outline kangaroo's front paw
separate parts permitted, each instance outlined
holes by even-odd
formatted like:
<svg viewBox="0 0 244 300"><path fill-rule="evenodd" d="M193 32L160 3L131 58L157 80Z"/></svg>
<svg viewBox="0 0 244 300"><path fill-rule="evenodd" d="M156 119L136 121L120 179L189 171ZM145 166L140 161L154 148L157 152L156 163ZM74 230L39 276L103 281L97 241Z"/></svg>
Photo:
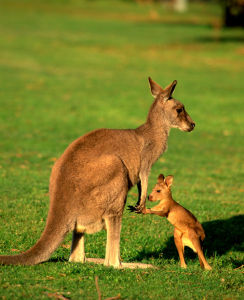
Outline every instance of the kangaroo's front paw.
<svg viewBox="0 0 244 300"><path fill-rule="evenodd" d="M139 213L142 214L140 213L145 214L146 213L146 209L144 205L139 205L135 207L136 213Z"/></svg>
<svg viewBox="0 0 244 300"><path fill-rule="evenodd" d="M136 207L129 205L128 208L129 211L132 212L136 212Z"/></svg>
<svg viewBox="0 0 244 300"><path fill-rule="evenodd" d="M131 212L138 213L138 214L142 213L142 210L137 206L133 207L135 206L128 206L128 210Z"/></svg>

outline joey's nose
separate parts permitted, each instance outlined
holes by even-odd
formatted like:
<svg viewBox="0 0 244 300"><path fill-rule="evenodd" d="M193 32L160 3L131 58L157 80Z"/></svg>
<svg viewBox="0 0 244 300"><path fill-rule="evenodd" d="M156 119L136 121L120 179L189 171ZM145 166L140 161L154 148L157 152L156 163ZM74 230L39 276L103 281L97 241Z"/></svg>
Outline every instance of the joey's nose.
<svg viewBox="0 0 244 300"><path fill-rule="evenodd" d="M188 122L189 125L187 131L190 132L195 128L195 123L194 122L190 122L190 125Z"/></svg>
<svg viewBox="0 0 244 300"><path fill-rule="evenodd" d="M196 124L193 122L191 123L191 127L190 131L191 131L195 128Z"/></svg>

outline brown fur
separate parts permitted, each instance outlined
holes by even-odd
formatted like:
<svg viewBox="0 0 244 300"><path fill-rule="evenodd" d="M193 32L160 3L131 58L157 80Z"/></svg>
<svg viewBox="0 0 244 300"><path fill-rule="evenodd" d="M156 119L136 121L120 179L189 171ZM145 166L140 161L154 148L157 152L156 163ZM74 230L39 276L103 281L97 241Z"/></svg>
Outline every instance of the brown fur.
<svg viewBox="0 0 244 300"><path fill-rule="evenodd" d="M173 200L170 187L171 187L173 180L173 176L167 176L165 179L162 174L158 177L158 181L148 199L151 201L156 201L160 200L159 204L155 206L151 209L144 208L141 213L148 214L155 214L163 217L167 217L168 221L174 226L174 239L175 243L180 259L181 267L186 268L186 264L184 258L184 247L187 246L191 248L195 252L197 252L199 259L201 267L208 270L212 270L210 266L207 262L205 258L203 253L201 244L205 237L204 231L201 225L193 214L175 201Z"/></svg>
<svg viewBox="0 0 244 300"><path fill-rule="evenodd" d="M180 102L172 98L172 94L177 82L175 81L164 89L149 78L151 90L155 100L150 109L147 120L144 124L135 129L121 130L101 129L93 131L75 140L65 151L53 167L50 179L50 206L45 229L37 243L29 250L19 255L13 256L0 256L0 264L36 264L48 260L53 251L58 247L67 233L73 230L73 237L70 261L77 262L85 262L84 239L84 233L93 233L103 228L107 229L107 239L105 259L104 264L108 266L121 267L119 246L122 215L128 191L133 185L138 184L139 196L137 209L141 210L145 205L147 190L148 176L152 165L166 149L169 132L172 127L185 131L192 131L195 125ZM182 108L181 112L177 111L178 107Z"/></svg>

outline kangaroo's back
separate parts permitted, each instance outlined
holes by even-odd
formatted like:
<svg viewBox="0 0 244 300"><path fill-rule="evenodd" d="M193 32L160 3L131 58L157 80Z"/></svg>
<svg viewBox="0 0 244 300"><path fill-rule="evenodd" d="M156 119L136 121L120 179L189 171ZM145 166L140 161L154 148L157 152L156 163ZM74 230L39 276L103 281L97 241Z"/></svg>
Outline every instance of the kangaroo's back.
<svg viewBox="0 0 244 300"><path fill-rule="evenodd" d="M202 226L197 219L193 213L184 207L174 200L172 198L169 214L168 220L175 226L183 231L187 231L187 228L191 228L195 230L202 240L205 238L205 234Z"/></svg>
<svg viewBox="0 0 244 300"><path fill-rule="evenodd" d="M101 180L104 180L104 170L108 157L117 157L124 165L128 171L128 175L132 185L134 185L138 179L138 175L140 168L140 162L141 158L140 155L143 144L143 140L137 135L136 135L134 130L124 130L100 129L91 132L79 138L72 143L69 146L55 164L52 171L50 179L50 186L51 190L65 178L65 184L67 184L67 179L70 178L73 183L77 181L77 183L84 186L87 185L91 186L96 185L95 178L100 177ZM104 168L101 168L96 167L96 174L92 168L92 166L96 164L99 159L104 160Z"/></svg>

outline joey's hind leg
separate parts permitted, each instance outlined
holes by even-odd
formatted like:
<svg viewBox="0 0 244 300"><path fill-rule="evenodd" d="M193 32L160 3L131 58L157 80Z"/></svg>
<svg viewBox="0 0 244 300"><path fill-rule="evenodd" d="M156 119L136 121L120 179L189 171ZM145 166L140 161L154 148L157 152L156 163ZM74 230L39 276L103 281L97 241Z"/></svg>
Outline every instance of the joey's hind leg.
<svg viewBox="0 0 244 300"><path fill-rule="evenodd" d="M199 260L201 267L207 270L211 270L212 269L211 267L206 260L202 250L202 248L199 237L194 230L190 230L188 234L189 234L189 238L191 239L192 243L196 250L198 255Z"/></svg>
<svg viewBox="0 0 244 300"><path fill-rule="evenodd" d="M71 262L79 262L84 263L86 260L85 254L84 239L84 233L79 233L74 230L73 233L71 250L71 254L69 260Z"/></svg>
<svg viewBox="0 0 244 300"><path fill-rule="evenodd" d="M122 217L120 216L114 216L110 217L106 217L105 219L107 234L106 252L104 265L107 266L112 266L115 268L119 268L121 267L120 256L120 237L121 225Z"/></svg>
<svg viewBox="0 0 244 300"><path fill-rule="evenodd" d="M201 268L204 269L204 264L202 260L199 256L198 254L198 256ZM200 239L200 245L202 252L203 250L202 243Z"/></svg>
<svg viewBox="0 0 244 300"><path fill-rule="evenodd" d="M182 233L175 229L174 232L174 240L179 256L182 269L183 268L187 268L187 266L185 262L184 255L184 246L182 242Z"/></svg>

